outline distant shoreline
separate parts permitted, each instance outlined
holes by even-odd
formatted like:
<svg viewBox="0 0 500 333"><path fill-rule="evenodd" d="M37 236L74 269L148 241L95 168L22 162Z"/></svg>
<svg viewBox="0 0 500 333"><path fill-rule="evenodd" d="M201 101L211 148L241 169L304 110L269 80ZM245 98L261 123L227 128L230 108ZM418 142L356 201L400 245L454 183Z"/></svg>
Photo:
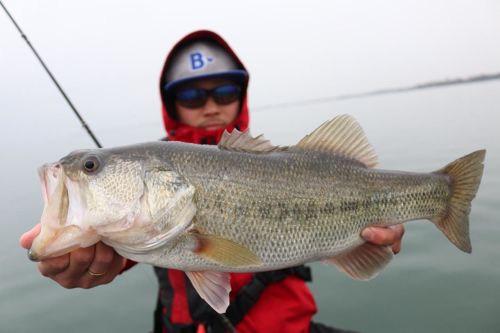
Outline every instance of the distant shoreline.
<svg viewBox="0 0 500 333"><path fill-rule="evenodd" d="M493 74L482 74L473 76L466 78L461 78L449 79L418 84L412 86L399 88L391 88L376 90L368 92L362 93L340 95L335 98L337 99L345 99L362 97L374 95L393 93L404 92L416 90L433 88L454 85L473 83L478 82L485 81L496 80L500 79L500 73Z"/></svg>
<svg viewBox="0 0 500 333"><path fill-rule="evenodd" d="M252 110L257 111L268 109L290 107L326 103L333 101L367 97L376 95L407 92L417 90L436 88L448 86L466 84L486 81L499 80L500 78L500 73L495 73L493 74L481 74L472 76L465 78L458 78L427 82L406 87L380 89L361 93L346 94L328 97L319 98L282 103L271 104L253 107Z"/></svg>

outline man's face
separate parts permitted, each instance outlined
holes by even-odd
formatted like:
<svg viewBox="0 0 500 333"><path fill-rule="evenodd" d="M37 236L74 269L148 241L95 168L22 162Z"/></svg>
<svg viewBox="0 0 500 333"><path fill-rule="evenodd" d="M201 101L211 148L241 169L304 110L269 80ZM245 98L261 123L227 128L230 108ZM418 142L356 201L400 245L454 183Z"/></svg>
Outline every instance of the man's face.
<svg viewBox="0 0 500 333"><path fill-rule="evenodd" d="M213 96L209 95L206 101L203 105L194 107L187 107L182 105L179 101L177 96L175 103L179 121L189 126L199 128L203 128L207 130L213 130L227 127L232 122L236 119L240 108L240 98L237 98L233 101L227 104L220 104L215 101ZM212 79L204 79L191 82L188 83L179 88L178 91L186 91L191 88L202 89L209 91L225 85L232 85L235 83L229 79L216 78Z"/></svg>

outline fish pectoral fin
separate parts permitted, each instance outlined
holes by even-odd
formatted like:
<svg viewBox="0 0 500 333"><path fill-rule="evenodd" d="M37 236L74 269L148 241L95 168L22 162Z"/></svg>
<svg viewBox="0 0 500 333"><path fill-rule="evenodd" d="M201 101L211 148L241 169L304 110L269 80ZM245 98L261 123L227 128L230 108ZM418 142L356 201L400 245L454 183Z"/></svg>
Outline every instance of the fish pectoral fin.
<svg viewBox="0 0 500 333"><path fill-rule="evenodd" d="M249 249L238 243L215 235L201 234L194 232L192 234L198 242L195 250L196 254L207 259L227 267L252 267L261 265L262 263L261 259Z"/></svg>
<svg viewBox="0 0 500 333"><path fill-rule="evenodd" d="M368 141L361 127L355 119L348 115L340 115L324 123L311 133L303 138L295 147L308 150L313 150L340 154L362 163L367 167L372 168L377 165L377 156L374 149Z"/></svg>
<svg viewBox="0 0 500 333"><path fill-rule="evenodd" d="M219 313L224 313L229 305L229 294L231 290L229 273L225 272L209 271L187 271L186 273L193 286L200 296L203 299L216 311Z"/></svg>
<svg viewBox="0 0 500 333"><path fill-rule="evenodd" d="M393 252L389 246L379 246L368 243L364 243L350 251L325 260L323 261L326 263L335 265L339 270L355 280L360 280L365 281L374 278L391 260L393 256Z"/></svg>

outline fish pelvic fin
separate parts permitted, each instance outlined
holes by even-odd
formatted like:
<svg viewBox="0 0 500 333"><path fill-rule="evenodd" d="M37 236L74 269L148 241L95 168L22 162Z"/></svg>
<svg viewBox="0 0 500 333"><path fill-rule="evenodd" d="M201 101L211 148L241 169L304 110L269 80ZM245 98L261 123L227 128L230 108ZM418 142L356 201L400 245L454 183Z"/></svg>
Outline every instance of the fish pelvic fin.
<svg viewBox="0 0 500 333"><path fill-rule="evenodd" d="M231 290L229 273L213 271L187 271L186 274L193 286L200 296L203 299L216 311L219 313L224 313L229 305L229 294Z"/></svg>
<svg viewBox="0 0 500 333"><path fill-rule="evenodd" d="M372 168L377 165L377 155L373 147L368 141L359 123L352 117L348 115L340 115L324 123L311 133L303 138L295 147L303 149L320 151L328 153L336 153L355 160L362 163L367 167Z"/></svg>
<svg viewBox="0 0 500 333"><path fill-rule="evenodd" d="M471 253L472 249L469 233L469 215L471 207L471 202L474 198L478 190L482 176L484 167L483 163L486 155L486 150L479 150L462 157L450 163L443 168L435 172L437 174L443 174L449 176L451 192L448 206L445 212L440 216L433 218L432 221L445 235L454 245L464 252Z"/></svg>
<svg viewBox="0 0 500 333"><path fill-rule="evenodd" d="M244 246L236 242L215 235L211 235L192 232L192 235L196 238L197 242L196 254L209 260L227 267L253 267L260 266L262 263L261 259L254 253Z"/></svg>
<svg viewBox="0 0 500 333"><path fill-rule="evenodd" d="M379 246L369 243L363 243L363 244L345 253L323 260L324 263L328 264L332 264L336 266L338 270L344 273L353 279L357 280L366 281L375 277L391 260L393 256L392 249L388 246Z"/></svg>

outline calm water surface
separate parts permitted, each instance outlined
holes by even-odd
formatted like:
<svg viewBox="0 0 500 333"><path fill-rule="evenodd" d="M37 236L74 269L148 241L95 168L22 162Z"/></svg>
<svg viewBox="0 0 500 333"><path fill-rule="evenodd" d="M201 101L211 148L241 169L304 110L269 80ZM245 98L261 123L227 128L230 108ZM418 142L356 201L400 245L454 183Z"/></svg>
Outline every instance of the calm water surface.
<svg viewBox="0 0 500 333"><path fill-rule="evenodd" d="M381 168L414 171L432 171L459 157L477 149L487 148L486 167L480 191L474 201L471 216L471 233L473 252L470 256L459 251L428 221L417 221L407 224L402 251L377 278L369 282L354 282L333 268L313 263L314 282L310 285L317 299L319 311L316 319L339 327L368 332L500 332L500 176L500 130L500 83L492 82L400 94L341 101L307 107L268 110L254 113L252 122L254 134L263 133L276 144L293 144L322 122L338 114L349 113L358 119L378 153ZM55 160L73 149L91 147L82 131L57 140L45 139L41 128L37 143L30 140L2 140L2 163L0 203L3 214L3 231L0 235L0 332L149 332L151 325L157 285L150 266L139 265L110 284L89 290L66 290L38 274L35 265L27 260L26 252L18 247L18 236L40 218L42 204L36 169L41 163ZM135 128L133 137L141 141L157 139L157 124ZM99 134L108 138L107 142L130 143L120 142L123 132L118 129Z"/></svg>

